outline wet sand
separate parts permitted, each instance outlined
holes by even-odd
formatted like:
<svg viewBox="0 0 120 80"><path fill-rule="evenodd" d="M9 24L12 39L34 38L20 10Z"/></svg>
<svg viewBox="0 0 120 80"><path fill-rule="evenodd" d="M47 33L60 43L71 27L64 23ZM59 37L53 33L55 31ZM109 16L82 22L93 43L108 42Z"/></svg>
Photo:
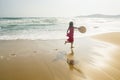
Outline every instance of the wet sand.
<svg viewBox="0 0 120 80"><path fill-rule="evenodd" d="M120 32L116 32L118 33L109 33L98 35L91 37L82 37L78 39L75 39L74 47L76 48L71 49L69 44L64 45L64 40L48 40L44 41L40 40L1 40L0 43L0 80L120 80L120 62L119 64L120 58Z"/></svg>

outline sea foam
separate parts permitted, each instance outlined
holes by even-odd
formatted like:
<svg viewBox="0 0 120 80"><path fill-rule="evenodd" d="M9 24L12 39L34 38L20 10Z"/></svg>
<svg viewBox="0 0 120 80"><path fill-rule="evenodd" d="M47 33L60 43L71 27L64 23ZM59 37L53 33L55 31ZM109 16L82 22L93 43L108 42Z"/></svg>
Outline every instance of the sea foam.
<svg viewBox="0 0 120 80"><path fill-rule="evenodd" d="M116 32L120 31L120 19L116 18L86 18L74 17L70 18L58 17L33 17L27 18L23 17L20 17L16 18L0 18L0 40L8 40L25 39L35 40L38 39L44 40L53 39L66 39L66 32L68 28L70 20L71 21L73 21L75 27L84 26L87 28L87 32L84 34L81 33L76 30L75 31L75 38L79 38L80 37L93 35L102 33L111 32Z"/></svg>

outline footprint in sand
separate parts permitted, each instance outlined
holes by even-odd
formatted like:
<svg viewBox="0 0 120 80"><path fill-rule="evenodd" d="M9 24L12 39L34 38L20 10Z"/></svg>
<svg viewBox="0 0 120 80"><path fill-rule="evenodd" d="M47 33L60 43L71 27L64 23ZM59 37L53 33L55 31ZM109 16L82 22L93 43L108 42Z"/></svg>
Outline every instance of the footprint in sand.
<svg viewBox="0 0 120 80"><path fill-rule="evenodd" d="M9 56L14 57L16 57L16 54L15 53L11 53L10 55L9 53Z"/></svg>
<svg viewBox="0 0 120 80"><path fill-rule="evenodd" d="M37 51L33 51L33 53L37 53Z"/></svg>
<svg viewBox="0 0 120 80"><path fill-rule="evenodd" d="M52 50L58 51L58 49L54 49Z"/></svg>

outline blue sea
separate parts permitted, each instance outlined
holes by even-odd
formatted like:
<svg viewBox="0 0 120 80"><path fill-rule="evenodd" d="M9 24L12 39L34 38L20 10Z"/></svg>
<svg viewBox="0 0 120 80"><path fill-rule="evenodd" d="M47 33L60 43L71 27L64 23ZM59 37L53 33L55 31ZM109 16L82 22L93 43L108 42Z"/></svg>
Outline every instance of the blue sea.
<svg viewBox="0 0 120 80"><path fill-rule="evenodd" d="M78 17L1 17L0 20L0 40L10 40L23 39L34 40L38 39L42 40L57 39L66 39L66 32L69 25L69 22L72 21L74 22L74 26L76 27L85 26L87 30L85 34L81 33L77 30L75 30L75 38L79 38L81 37L94 35L103 33L112 32L120 32L120 18L96 18Z"/></svg>

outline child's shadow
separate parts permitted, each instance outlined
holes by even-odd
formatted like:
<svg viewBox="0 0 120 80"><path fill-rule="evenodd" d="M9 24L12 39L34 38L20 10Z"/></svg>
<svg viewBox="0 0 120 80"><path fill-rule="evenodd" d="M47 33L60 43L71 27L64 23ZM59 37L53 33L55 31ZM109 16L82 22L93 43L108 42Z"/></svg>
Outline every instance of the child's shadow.
<svg viewBox="0 0 120 80"><path fill-rule="evenodd" d="M79 66L78 68L76 64L78 63L78 62L74 60L74 52L72 48L71 47L71 51L68 55L66 52L67 51L59 51L56 56L54 60L53 58L53 62L60 61L58 60L62 61L60 60L67 62L68 65L70 70L73 71L74 70L78 72L79 74L80 72L81 77L85 78L85 76L83 72L79 69Z"/></svg>
<svg viewBox="0 0 120 80"><path fill-rule="evenodd" d="M85 77L85 76L83 72L75 65L76 63L74 59L74 52L72 48L71 49L71 54L70 52L67 56L67 61L69 68L71 71L75 70L80 73L80 74L84 79Z"/></svg>

